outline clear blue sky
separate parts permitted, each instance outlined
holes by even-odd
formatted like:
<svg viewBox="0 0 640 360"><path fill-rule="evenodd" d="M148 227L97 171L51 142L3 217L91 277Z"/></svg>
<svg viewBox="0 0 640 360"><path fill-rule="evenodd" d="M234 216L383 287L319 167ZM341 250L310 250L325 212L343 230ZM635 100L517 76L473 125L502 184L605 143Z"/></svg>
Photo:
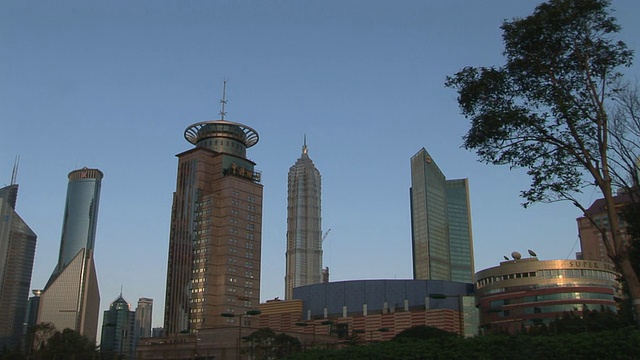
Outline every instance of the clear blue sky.
<svg viewBox="0 0 640 360"><path fill-rule="evenodd" d="M445 77L466 66L503 64L500 21L530 14L538 1L489 0L485 1L342 1L233 1L3 1L0 6L0 185L9 184L15 155L20 155L18 212L39 236L31 288L43 288L57 261L68 172L82 166L97 167L104 172L96 248L96 263L104 311L124 287L124 298L134 305L139 297L154 298L154 326L162 326L170 209L175 186L177 154L192 147L183 139L184 128L195 122L217 119L223 79L227 79L228 120L248 124L260 133L260 142L248 151L262 173L264 189L261 299L283 297L284 288L287 170L300 155L303 135L307 134L310 155L323 177L323 229L332 229L324 244L324 265L330 267L331 280L411 277L409 186L410 180L409 158L424 146L448 178L470 178L476 270L497 265L504 255L533 248L544 259L572 258L579 249L575 219L580 213L569 204L537 205L524 210L518 192L528 186L530 180L520 171L478 163L475 155L459 147L469 124L459 113L454 92L444 87ZM636 53L640 48L640 1L613 1L623 32L621 37ZM599 196L590 192L584 195L586 203ZM638 77L638 65L628 70L632 77Z"/></svg>

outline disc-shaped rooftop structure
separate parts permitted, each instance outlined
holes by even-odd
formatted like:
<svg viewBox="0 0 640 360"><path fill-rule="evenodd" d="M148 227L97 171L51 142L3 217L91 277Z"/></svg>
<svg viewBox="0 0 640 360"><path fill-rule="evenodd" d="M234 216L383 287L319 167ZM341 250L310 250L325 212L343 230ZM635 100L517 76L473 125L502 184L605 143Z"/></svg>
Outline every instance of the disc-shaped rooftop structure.
<svg viewBox="0 0 640 360"><path fill-rule="evenodd" d="M257 131L247 125L223 120L213 120L196 123L191 125L185 130L184 136L187 141L193 144L197 147L207 148L216 152L232 154L246 158L246 149L253 146L258 142L259 138Z"/></svg>

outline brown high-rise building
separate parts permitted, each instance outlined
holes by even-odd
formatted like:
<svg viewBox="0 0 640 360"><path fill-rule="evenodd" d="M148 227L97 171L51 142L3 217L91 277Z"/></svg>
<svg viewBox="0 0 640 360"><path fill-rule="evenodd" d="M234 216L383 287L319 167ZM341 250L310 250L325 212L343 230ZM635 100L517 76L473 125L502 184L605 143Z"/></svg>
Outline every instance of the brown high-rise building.
<svg viewBox="0 0 640 360"><path fill-rule="evenodd" d="M576 219L577 223L581 247L581 253L578 257L585 260L593 260L613 263L607 254L602 235L596 227L585 215ZM605 200L601 198L596 200L586 211L598 225L607 228L609 224ZM619 212L623 206L627 205L632 201L630 195L624 193L614 196L614 202ZM626 224L621 220L620 225L623 236L626 236Z"/></svg>
<svg viewBox="0 0 640 360"><path fill-rule="evenodd" d="M199 122L188 127L183 136L195 147L178 155L178 169L176 189L173 197L167 275L164 324L165 334L174 334L221 326L236 326L242 317L221 317L221 313L243 315L249 310L259 308L259 298L261 259L261 225L263 187L260 183L260 173L254 169L255 163L246 158L246 149L258 143L258 135L255 130L245 125L224 120L224 110L221 120Z"/></svg>

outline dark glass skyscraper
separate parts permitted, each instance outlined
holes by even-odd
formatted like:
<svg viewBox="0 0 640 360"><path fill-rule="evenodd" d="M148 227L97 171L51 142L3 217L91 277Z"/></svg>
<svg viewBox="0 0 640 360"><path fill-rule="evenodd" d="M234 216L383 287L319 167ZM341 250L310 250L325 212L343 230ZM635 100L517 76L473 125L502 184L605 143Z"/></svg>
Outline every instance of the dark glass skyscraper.
<svg viewBox="0 0 640 360"><path fill-rule="evenodd" d="M411 185L410 189L412 240L414 279L435 280L449 280L469 283L473 281L474 272L473 257L473 249L468 179L447 180L427 151L423 148L411 158Z"/></svg>
<svg viewBox="0 0 640 360"><path fill-rule="evenodd" d="M25 319L37 237L15 210L18 190L18 185L13 183L6 187L0 188L0 348L14 349L18 347L23 333L23 323Z"/></svg>
<svg viewBox="0 0 640 360"><path fill-rule="evenodd" d="M322 260L321 199L321 178L320 174L309 157L305 138L301 156L290 169L288 175L287 237L285 289L285 299L292 299L293 288L299 286L321 283Z"/></svg>
<svg viewBox="0 0 640 360"><path fill-rule="evenodd" d="M102 354L109 359L133 359L134 357L136 339L134 335L135 317L135 312L130 310L130 306L121 295L110 304L109 310L104 311L100 348Z"/></svg>
<svg viewBox="0 0 640 360"><path fill-rule="evenodd" d="M94 341L96 337L100 298L94 261L93 257L101 184L103 173L97 169L91 169L87 167L69 172L69 177L58 264L41 294L38 322L52 322L57 329L71 328Z"/></svg>
<svg viewBox="0 0 640 360"><path fill-rule="evenodd" d="M196 332L200 329L224 325L236 325L238 317L221 317L220 313L241 314L258 307L260 288L262 200L263 188L260 182L260 173L254 169L255 163L247 158L246 149L258 143L258 135L256 131L245 125L220 119L196 123L187 128L184 135L187 141L196 146L178 155L178 168L176 188L173 197L169 244L164 324L165 334L175 334L185 331Z"/></svg>

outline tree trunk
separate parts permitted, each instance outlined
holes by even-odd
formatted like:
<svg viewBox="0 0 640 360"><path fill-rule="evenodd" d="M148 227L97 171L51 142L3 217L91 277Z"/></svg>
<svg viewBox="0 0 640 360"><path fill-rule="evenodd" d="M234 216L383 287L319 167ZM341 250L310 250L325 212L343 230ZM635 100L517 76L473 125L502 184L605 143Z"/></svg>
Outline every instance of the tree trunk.
<svg viewBox="0 0 640 360"><path fill-rule="evenodd" d="M640 280L637 275L633 267L630 259L626 252L625 252L618 257L617 264L624 279L626 283L628 290L630 298L631 296L633 313L634 313L637 327L640 327Z"/></svg>

